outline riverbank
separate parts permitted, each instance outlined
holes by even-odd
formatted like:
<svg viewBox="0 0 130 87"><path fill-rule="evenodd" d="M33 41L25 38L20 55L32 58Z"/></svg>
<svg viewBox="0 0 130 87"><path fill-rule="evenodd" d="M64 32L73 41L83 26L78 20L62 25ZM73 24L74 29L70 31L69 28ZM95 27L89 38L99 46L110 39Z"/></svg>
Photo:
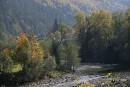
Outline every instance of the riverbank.
<svg viewBox="0 0 130 87"><path fill-rule="evenodd" d="M87 82L87 86L89 83L89 85L93 85L91 86L94 87L130 87L130 72L114 72L116 73L111 73L111 76L108 76L109 73L102 75L84 75L78 76L75 74L67 74L62 77L53 79L43 80L36 82L28 84L21 86L18 87L80 87L81 84L86 84ZM87 87L92 87L90 86ZM84 85L83 87L85 87Z"/></svg>
<svg viewBox="0 0 130 87"><path fill-rule="evenodd" d="M76 86L81 83L84 83L89 81L98 79L103 77L104 76L96 75L83 75L71 74L67 74L59 78L53 78L52 80L52 78L44 80L43 80L36 82L31 83L21 86L18 87L71 87Z"/></svg>
<svg viewBox="0 0 130 87"><path fill-rule="evenodd" d="M88 87L116 87L114 86L119 87L130 87L130 71L128 70L122 70L124 71L120 70L115 72L116 71L109 70L111 69L113 68L109 66L111 65L85 65L81 66L77 69L75 73L64 73L61 77L55 78L46 78L46 79L35 82L29 83L18 87L85 87L87 86L84 86L85 85L88 85ZM105 70L107 70L109 71L102 72L100 72ZM82 83L84 85L82 86Z"/></svg>
<svg viewBox="0 0 130 87"><path fill-rule="evenodd" d="M130 71L125 71L127 72L118 72L110 73L109 72L106 76L107 77L101 78L94 80L89 81L89 83L93 84L94 86L95 87L130 87ZM109 76L108 74L109 74L111 75Z"/></svg>

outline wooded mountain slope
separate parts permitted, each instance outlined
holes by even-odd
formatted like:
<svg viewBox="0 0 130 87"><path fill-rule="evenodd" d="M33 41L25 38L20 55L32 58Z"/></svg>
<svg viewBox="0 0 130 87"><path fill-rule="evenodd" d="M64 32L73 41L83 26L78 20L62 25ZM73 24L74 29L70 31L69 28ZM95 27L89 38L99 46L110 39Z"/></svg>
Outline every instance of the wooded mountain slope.
<svg viewBox="0 0 130 87"><path fill-rule="evenodd" d="M35 32L36 35L40 36L44 36L52 27L54 20L56 19L63 22L67 24L74 24L74 16L76 12L81 11L85 12L86 14L90 14L91 12L104 9L114 13L115 12L120 12L125 11L129 8L130 4L130 0L0 0L0 26L1 28L4 33L13 35L17 35L18 33L22 31L27 32L31 31Z"/></svg>

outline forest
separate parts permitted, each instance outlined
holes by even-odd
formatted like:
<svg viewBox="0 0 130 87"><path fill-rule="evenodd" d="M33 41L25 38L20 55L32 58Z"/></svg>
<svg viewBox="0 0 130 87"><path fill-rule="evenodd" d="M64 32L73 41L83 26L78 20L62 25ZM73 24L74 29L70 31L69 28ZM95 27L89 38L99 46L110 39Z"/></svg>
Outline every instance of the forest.
<svg viewBox="0 0 130 87"><path fill-rule="evenodd" d="M7 42L5 39L5 35L3 35L1 31L0 34L0 85L5 85L5 86L21 84L25 82L38 81L36 80L47 78L47 77L51 78L60 76L61 73L66 72L75 72L75 69L82 64L92 63L107 64L117 64L128 67L130 63L130 10L124 13L117 13L113 14L107 11L101 10L100 11L96 11L94 12L90 15L86 15L85 13L81 12L77 12L75 15L75 24L71 27L65 23L59 22L56 18L53 25L53 28L42 40L36 37L33 31L28 33L24 32L19 33L19 35L11 39L11 43L6 44ZM82 86L82 87L86 87L87 86Z"/></svg>

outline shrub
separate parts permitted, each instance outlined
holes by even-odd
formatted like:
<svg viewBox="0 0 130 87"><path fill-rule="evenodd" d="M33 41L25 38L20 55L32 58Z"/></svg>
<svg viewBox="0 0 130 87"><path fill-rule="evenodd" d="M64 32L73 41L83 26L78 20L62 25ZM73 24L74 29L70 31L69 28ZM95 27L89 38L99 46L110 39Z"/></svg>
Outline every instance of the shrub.
<svg viewBox="0 0 130 87"><path fill-rule="evenodd" d="M0 71L4 72L5 73L11 73L12 71L12 70L14 63L12 58L14 54L13 50L8 48L4 49L1 53L0 62Z"/></svg>
<svg viewBox="0 0 130 87"><path fill-rule="evenodd" d="M43 68L43 70L45 74L49 72L54 70L56 68L56 64L55 57L51 56L48 56L48 57L45 61Z"/></svg>
<svg viewBox="0 0 130 87"><path fill-rule="evenodd" d="M52 71L48 73L47 76L51 78L54 78L61 77L62 73L57 71Z"/></svg>

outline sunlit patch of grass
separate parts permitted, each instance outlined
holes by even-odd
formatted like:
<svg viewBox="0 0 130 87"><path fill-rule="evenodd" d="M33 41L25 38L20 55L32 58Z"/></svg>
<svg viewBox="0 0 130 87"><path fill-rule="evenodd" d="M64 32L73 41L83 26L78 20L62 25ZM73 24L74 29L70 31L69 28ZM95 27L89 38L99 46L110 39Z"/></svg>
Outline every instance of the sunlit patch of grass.
<svg viewBox="0 0 130 87"><path fill-rule="evenodd" d="M21 64L15 64L12 69L13 74L14 73L18 72L22 70L22 68Z"/></svg>
<svg viewBox="0 0 130 87"><path fill-rule="evenodd" d="M63 76L62 75L62 73L57 71L52 71L48 73L47 76L51 78L55 78Z"/></svg>

